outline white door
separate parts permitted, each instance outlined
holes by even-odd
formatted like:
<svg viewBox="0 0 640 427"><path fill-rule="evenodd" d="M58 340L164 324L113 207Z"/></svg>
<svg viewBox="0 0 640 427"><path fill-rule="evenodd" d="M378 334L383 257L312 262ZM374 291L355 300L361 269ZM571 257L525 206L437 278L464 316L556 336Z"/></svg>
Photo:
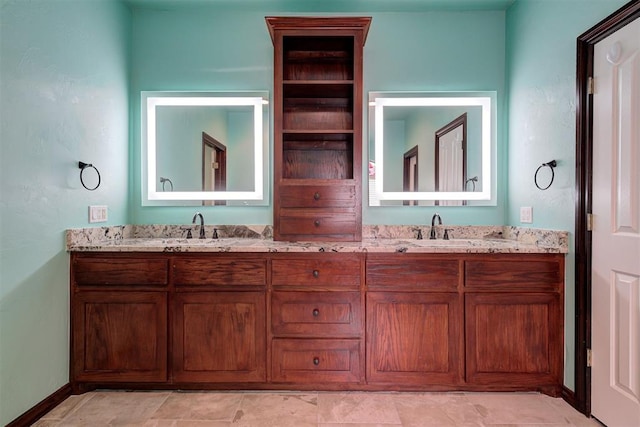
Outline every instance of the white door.
<svg viewBox="0 0 640 427"><path fill-rule="evenodd" d="M463 160L464 152L462 148L463 136L463 126L462 124L439 138L439 187L438 191L455 192L464 191L463 178ZM462 201L439 201L440 206L458 206L462 205Z"/></svg>
<svg viewBox="0 0 640 427"><path fill-rule="evenodd" d="M640 427L640 19L637 19L595 45L594 58L593 180L592 287L592 392L591 397L592 415L608 426Z"/></svg>

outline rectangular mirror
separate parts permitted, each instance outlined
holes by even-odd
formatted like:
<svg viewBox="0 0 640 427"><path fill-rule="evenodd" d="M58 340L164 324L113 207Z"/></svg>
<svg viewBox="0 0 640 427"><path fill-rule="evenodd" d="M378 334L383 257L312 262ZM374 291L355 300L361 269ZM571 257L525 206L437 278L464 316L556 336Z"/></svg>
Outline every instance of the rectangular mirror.
<svg viewBox="0 0 640 427"><path fill-rule="evenodd" d="M213 205L243 206L254 205L268 205L268 159L269 147L268 92L152 92L146 91L141 93L142 143L142 183L143 205L178 206Z"/></svg>
<svg viewBox="0 0 640 427"><path fill-rule="evenodd" d="M495 168L496 146L496 92L369 92L369 206L434 206L495 205L496 172Z"/></svg>

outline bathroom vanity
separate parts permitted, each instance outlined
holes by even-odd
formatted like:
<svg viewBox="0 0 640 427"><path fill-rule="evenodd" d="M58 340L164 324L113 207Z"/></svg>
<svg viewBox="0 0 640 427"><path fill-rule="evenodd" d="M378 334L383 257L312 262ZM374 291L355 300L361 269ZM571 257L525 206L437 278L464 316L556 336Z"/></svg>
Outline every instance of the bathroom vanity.
<svg viewBox="0 0 640 427"><path fill-rule="evenodd" d="M204 389L419 390L536 390L557 396L562 388L563 338L564 256L561 249L504 240L451 240L367 239L357 243L289 243L263 239L233 239L205 240L134 238L71 246L72 361L70 378L76 392L100 387Z"/></svg>

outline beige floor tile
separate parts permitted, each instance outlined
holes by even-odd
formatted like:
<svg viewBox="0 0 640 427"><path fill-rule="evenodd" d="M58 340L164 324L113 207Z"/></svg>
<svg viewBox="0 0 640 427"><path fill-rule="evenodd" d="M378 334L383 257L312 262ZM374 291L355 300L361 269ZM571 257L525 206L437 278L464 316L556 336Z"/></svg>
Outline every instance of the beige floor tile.
<svg viewBox="0 0 640 427"><path fill-rule="evenodd" d="M561 398L553 398L545 395L541 395L541 399L554 408L565 417L565 419L575 427L603 427L597 420L587 417L575 409Z"/></svg>
<svg viewBox="0 0 640 427"><path fill-rule="evenodd" d="M181 420L204 421L232 421L243 397L241 393L198 392L197 392L176 392L169 395L162 405L152 415L151 419Z"/></svg>
<svg viewBox="0 0 640 427"><path fill-rule="evenodd" d="M318 419L319 423L328 423L401 424L401 421L394 403L394 394L388 393L375 393L350 392L346 393L318 393Z"/></svg>
<svg viewBox="0 0 640 427"><path fill-rule="evenodd" d="M159 408L170 394L166 392L96 392L79 407L63 419L62 425L69 426L94 426L109 425L113 426L128 425L139 425L147 420Z"/></svg>
<svg viewBox="0 0 640 427"><path fill-rule="evenodd" d="M60 420L52 419L40 419L30 427L55 427L59 426L61 422Z"/></svg>
<svg viewBox="0 0 640 427"><path fill-rule="evenodd" d="M403 427L403 424L381 424L361 423L331 423L327 424L321 423L317 427Z"/></svg>
<svg viewBox="0 0 640 427"><path fill-rule="evenodd" d="M265 427L269 426L286 427L316 427L318 415L318 397L316 393L303 393L246 393L233 420L233 426L256 426Z"/></svg>
<svg viewBox="0 0 640 427"><path fill-rule="evenodd" d="M90 392L82 395L74 395L70 396L44 416L43 415L42 420L59 420L70 414L74 410L79 407L85 402L93 396Z"/></svg>
<svg viewBox="0 0 640 427"><path fill-rule="evenodd" d="M482 426L482 416L464 394L458 393L402 393L395 396L396 406L403 426L407 427L430 426L438 426L442 427L459 426L472 427Z"/></svg>
<svg viewBox="0 0 640 427"><path fill-rule="evenodd" d="M465 395L471 404L473 404L482 417L482 421L485 425L538 424L562 424L567 425L569 423L561 413L553 407L545 402L541 395L536 393L469 393Z"/></svg>
<svg viewBox="0 0 640 427"><path fill-rule="evenodd" d="M210 421L188 420L156 420L152 419L141 425L141 427L231 427L232 423L229 421Z"/></svg>

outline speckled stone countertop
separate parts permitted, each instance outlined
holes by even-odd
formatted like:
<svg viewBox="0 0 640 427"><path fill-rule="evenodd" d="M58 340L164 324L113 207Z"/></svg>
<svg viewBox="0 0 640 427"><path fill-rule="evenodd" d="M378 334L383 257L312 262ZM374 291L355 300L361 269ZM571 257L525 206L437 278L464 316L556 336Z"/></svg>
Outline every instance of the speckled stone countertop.
<svg viewBox="0 0 640 427"><path fill-rule="evenodd" d="M198 239L199 226L185 225L126 225L119 226L72 229L67 231L67 250L81 252L353 252L390 253L397 252L420 253L568 253L568 232L505 226L437 226L437 240L429 240L430 226L387 226L383 225L363 226L363 238L361 242L285 242L272 240L272 226L241 226L213 225L205 226L206 239ZM449 230L450 240L442 240L445 228ZM186 238L188 228L192 230L193 238ZM422 241L417 239L418 229L423 237ZM212 238L215 228L218 238Z"/></svg>

